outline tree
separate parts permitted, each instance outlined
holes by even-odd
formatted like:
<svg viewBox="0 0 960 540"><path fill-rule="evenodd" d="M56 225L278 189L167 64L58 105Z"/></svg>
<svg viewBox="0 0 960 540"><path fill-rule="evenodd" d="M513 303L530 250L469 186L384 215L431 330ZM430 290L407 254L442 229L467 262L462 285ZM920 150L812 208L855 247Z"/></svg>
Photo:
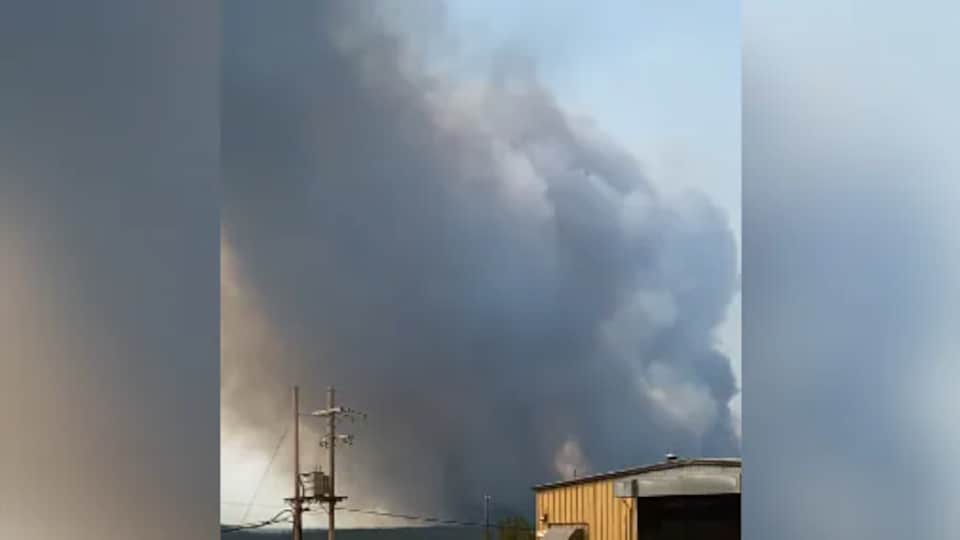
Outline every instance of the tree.
<svg viewBox="0 0 960 540"><path fill-rule="evenodd" d="M499 520L497 524L498 540L535 540L535 534L533 526L526 520L523 517L516 516L509 517Z"/></svg>

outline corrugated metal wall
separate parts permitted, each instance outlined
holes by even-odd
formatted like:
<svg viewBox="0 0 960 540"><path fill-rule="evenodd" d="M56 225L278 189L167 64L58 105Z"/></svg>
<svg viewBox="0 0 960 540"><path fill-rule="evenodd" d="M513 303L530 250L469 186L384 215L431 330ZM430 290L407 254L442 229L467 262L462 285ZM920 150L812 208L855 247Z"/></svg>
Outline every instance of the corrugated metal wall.
<svg viewBox="0 0 960 540"><path fill-rule="evenodd" d="M636 540L636 528L633 499L617 499L613 493L613 480L603 480L541 490L536 493L537 523L538 531L544 529L549 525L586 525L588 540ZM548 523L541 522L541 517L547 513Z"/></svg>

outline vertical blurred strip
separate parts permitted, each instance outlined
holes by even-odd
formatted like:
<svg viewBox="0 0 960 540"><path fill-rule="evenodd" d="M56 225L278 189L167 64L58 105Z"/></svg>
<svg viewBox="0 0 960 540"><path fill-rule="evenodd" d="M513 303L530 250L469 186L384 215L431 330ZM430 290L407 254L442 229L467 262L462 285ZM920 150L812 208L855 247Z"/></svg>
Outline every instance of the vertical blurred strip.
<svg viewBox="0 0 960 540"><path fill-rule="evenodd" d="M743 305L744 539L955 539L960 533L957 505L960 501L960 430L957 385L960 380L960 180L956 132L960 117L960 69L959 6L954 2L746 1L743 7L743 198L744 280Z"/></svg>
<svg viewBox="0 0 960 540"><path fill-rule="evenodd" d="M210 0L76 1L12 0L3 3L0 15L0 538L98 540L110 538L167 539L217 538L219 467L219 4Z"/></svg>

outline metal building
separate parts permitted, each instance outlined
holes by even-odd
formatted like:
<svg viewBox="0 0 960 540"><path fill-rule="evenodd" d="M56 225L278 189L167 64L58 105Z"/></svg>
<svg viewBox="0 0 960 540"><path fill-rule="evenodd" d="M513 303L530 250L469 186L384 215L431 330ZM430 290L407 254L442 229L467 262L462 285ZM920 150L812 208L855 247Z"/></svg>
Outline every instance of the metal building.
<svg viewBox="0 0 960 540"><path fill-rule="evenodd" d="M678 459L669 455L665 462L652 465L535 486L537 521L537 537L547 540L730 540L740 538L741 459Z"/></svg>

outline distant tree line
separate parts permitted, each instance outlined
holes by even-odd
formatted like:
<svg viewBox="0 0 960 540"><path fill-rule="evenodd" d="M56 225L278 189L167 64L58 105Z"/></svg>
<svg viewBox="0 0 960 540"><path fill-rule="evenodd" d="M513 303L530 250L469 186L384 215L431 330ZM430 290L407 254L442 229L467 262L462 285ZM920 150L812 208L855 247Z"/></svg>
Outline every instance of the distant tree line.
<svg viewBox="0 0 960 540"><path fill-rule="evenodd" d="M535 534L533 526L523 517L515 516L502 519L497 522L497 540L535 540Z"/></svg>

